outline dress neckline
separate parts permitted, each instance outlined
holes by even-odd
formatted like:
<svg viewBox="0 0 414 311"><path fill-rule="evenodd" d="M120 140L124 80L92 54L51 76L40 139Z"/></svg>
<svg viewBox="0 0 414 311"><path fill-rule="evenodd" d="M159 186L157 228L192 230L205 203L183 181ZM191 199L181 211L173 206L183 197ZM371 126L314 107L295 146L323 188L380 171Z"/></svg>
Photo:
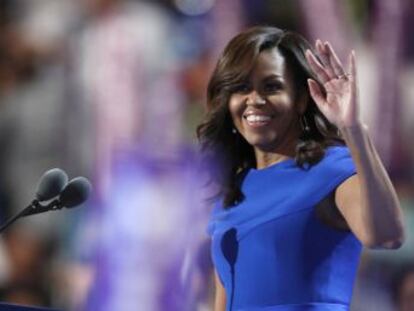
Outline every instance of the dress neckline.
<svg viewBox="0 0 414 311"><path fill-rule="evenodd" d="M249 169L249 175L250 173L257 174L264 173L270 171L271 171L277 168L282 168L291 167L291 166L296 164L295 162L295 158L291 157L293 158L288 158L278 162L270 165L264 168L258 169L253 167ZM343 148L347 146L339 145L333 145L331 146L327 146L325 149L325 153L324 158L328 155L329 155L333 152L339 148ZM322 158L321 161L323 160Z"/></svg>
<svg viewBox="0 0 414 311"><path fill-rule="evenodd" d="M250 172L254 173L258 173L265 172L272 170L276 168L282 168L290 165L294 163L295 163L295 158L287 158L283 160L275 163L263 168L259 169L255 168L251 168L250 171Z"/></svg>

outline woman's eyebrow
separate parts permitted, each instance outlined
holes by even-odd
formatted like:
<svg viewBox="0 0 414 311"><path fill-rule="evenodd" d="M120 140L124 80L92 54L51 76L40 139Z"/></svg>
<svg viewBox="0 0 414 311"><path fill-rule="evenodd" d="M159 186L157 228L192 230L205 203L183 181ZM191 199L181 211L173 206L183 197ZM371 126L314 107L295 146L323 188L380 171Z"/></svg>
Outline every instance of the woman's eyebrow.
<svg viewBox="0 0 414 311"><path fill-rule="evenodd" d="M266 75L264 78L264 80L269 80L274 79L283 80L283 76L282 75L274 74L268 74L270 75Z"/></svg>
<svg viewBox="0 0 414 311"><path fill-rule="evenodd" d="M272 73L268 73L270 74L265 75L265 78L283 78L283 76L278 74Z"/></svg>

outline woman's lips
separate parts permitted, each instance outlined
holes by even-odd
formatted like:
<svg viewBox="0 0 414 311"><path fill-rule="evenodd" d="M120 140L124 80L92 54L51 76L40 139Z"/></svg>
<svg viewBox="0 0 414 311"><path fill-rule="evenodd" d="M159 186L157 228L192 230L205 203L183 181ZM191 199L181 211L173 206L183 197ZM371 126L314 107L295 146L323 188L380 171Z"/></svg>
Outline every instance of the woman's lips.
<svg viewBox="0 0 414 311"><path fill-rule="evenodd" d="M273 116L260 114L250 114L248 115L243 116L243 117L246 122L250 127L257 128L263 127L269 124L273 118Z"/></svg>

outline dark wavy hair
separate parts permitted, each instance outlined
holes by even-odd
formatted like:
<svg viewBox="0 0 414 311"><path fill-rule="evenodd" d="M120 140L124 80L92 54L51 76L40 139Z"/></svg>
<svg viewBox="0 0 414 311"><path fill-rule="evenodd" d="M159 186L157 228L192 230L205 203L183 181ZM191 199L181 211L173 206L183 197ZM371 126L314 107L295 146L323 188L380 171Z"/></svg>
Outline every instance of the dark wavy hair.
<svg viewBox="0 0 414 311"><path fill-rule="evenodd" d="M244 197L240 189L240 183L248 169L256 166L256 161L252 146L240 135L232 133L233 123L228 106L231 95L247 80L260 53L266 50L277 48L287 61L288 69L292 72L297 95L303 92L309 93L306 79L311 78L319 83L322 90L324 88L310 68L305 57L305 51L308 49L312 50L312 46L300 35L294 32L282 30L274 27L258 26L249 29L235 36L227 45L220 57L210 79L207 90L207 112L204 119L197 129L197 133L204 159L211 163L220 163L212 178L218 184L219 192L215 198L223 197L223 207L228 208L240 203ZM304 170L320 161L323 157L327 146L339 144L344 144L337 128L326 119L308 94L308 102L303 116L307 121L310 131L304 131L298 140L295 157L296 164Z"/></svg>

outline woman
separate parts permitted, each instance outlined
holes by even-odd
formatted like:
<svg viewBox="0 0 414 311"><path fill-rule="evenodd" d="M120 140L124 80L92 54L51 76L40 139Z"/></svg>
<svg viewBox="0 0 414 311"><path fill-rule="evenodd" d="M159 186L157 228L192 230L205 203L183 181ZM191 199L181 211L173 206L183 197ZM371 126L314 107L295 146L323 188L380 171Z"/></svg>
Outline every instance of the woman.
<svg viewBox="0 0 414 311"><path fill-rule="evenodd" d="M370 248L399 248L403 240L402 216L395 191L360 118L354 51L349 55L349 72L345 71L329 43L316 42L316 52L299 34L270 27L255 27L238 35L229 42L218 62L208 86L208 111L205 121L198 127L198 135L207 159L214 160L220 159L223 164L215 177L220 189L217 202L211 216L209 231L212 237L212 255L216 271L216 311L229 310L258 311L348 310L351 298L352 288L362 246Z"/></svg>

